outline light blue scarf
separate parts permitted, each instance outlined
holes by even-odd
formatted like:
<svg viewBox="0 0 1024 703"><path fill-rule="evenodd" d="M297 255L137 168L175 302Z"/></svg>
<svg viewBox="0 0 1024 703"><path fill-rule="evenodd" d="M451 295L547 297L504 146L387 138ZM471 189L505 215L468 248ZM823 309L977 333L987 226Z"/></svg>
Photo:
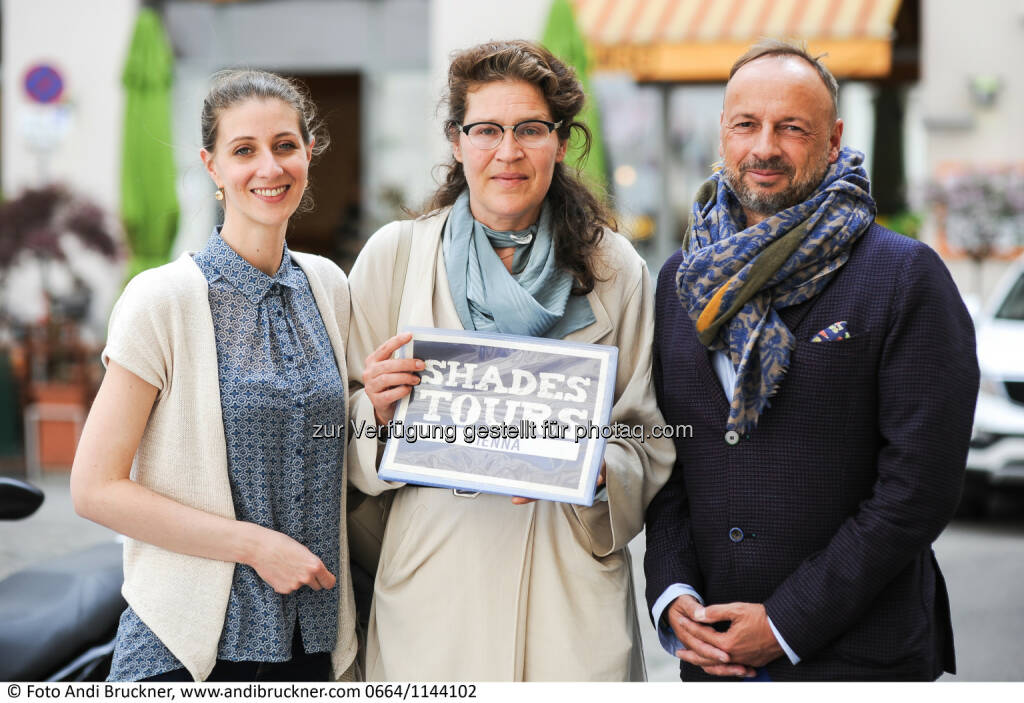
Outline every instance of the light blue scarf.
<svg viewBox="0 0 1024 703"><path fill-rule="evenodd" d="M469 191L464 191L454 204L446 222L443 240L443 253L451 293L462 325L466 329L559 339L594 322L595 317L586 296L570 296L573 283L572 275L557 266L548 208L545 202L538 222L529 229L519 232L496 232L476 221L469 208ZM517 246L511 274L493 249L498 247Z"/></svg>

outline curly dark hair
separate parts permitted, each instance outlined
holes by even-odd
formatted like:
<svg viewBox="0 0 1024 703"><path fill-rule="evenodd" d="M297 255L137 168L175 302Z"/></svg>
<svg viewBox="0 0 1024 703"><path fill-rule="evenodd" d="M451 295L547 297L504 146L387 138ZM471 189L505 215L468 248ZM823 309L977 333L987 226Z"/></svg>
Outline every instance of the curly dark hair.
<svg viewBox="0 0 1024 703"><path fill-rule="evenodd" d="M578 164L582 165L589 153L592 137L586 125L574 119L583 108L585 97L582 86L572 69L539 44L522 40L484 43L454 54L449 68L447 90L443 103L449 108L444 127L445 136L450 142L458 139L466 111L467 94L483 84L501 81L523 81L539 88L551 112L553 121L562 123L557 132L559 140L566 142L574 129L584 138ZM598 278L595 268L594 254L606 227L616 229L616 224L610 212L581 180L579 168L573 169L560 162L555 164L553 177L547 196L547 203L551 211L556 260L559 266L570 272L574 278L573 295L589 294ZM453 158L445 166L445 180L429 200L425 212L452 205L467 186L463 165Z"/></svg>

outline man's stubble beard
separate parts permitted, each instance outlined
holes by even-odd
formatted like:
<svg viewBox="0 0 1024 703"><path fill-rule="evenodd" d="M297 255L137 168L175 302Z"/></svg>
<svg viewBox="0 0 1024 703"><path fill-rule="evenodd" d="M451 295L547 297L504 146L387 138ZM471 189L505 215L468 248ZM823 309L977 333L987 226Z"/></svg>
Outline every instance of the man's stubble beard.
<svg viewBox="0 0 1024 703"><path fill-rule="evenodd" d="M821 155L807 179L790 183L788 187L778 192L766 192L755 187L749 187L742 181L742 174L747 170L777 170L783 172L792 180L795 169L780 157L763 160L751 158L739 165L739 174L727 164L723 167L724 179L736 196L744 210L768 217L805 201L820 185L829 167L828 154L827 149Z"/></svg>

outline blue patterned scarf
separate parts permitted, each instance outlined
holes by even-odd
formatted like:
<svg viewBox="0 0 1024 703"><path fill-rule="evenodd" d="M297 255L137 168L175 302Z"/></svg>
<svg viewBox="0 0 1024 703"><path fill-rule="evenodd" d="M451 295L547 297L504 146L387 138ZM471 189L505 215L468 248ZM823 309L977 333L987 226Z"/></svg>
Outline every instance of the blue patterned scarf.
<svg viewBox="0 0 1024 703"><path fill-rule="evenodd" d="M676 283L678 295L695 325L701 342L711 350L727 350L737 374L731 400L727 428L744 434L753 429L787 371L795 340L776 310L804 302L823 290L837 270L847 261L853 244L872 222L876 211L861 153L844 147L817 189L805 201L773 215L755 226L744 229L745 220L739 203L718 169L698 190Z"/></svg>

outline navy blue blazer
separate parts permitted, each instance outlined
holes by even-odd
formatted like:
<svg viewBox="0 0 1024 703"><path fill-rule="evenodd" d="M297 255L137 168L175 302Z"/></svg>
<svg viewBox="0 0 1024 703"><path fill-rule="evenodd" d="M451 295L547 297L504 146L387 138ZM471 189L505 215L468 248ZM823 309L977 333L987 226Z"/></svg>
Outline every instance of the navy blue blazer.
<svg viewBox="0 0 1024 703"><path fill-rule="evenodd" d="M929 680L955 668L947 592L930 546L951 519L959 500L979 381L973 325L946 267L929 247L874 224L856 243L849 259L818 297L778 312L796 338L788 372L755 430L732 446L724 440L729 402L675 290L675 278L682 254L678 252L661 268L656 295L654 383L668 425L691 424L693 437L675 439L677 458L671 479L650 504L647 514L645 569L649 607L673 583L691 584L709 604L738 601L763 603L777 630L802 660L795 666L784 656L767 665L768 673L775 680ZM844 320L852 337L842 341L810 343L816 332ZM708 679L701 669L682 663L682 679Z"/></svg>

